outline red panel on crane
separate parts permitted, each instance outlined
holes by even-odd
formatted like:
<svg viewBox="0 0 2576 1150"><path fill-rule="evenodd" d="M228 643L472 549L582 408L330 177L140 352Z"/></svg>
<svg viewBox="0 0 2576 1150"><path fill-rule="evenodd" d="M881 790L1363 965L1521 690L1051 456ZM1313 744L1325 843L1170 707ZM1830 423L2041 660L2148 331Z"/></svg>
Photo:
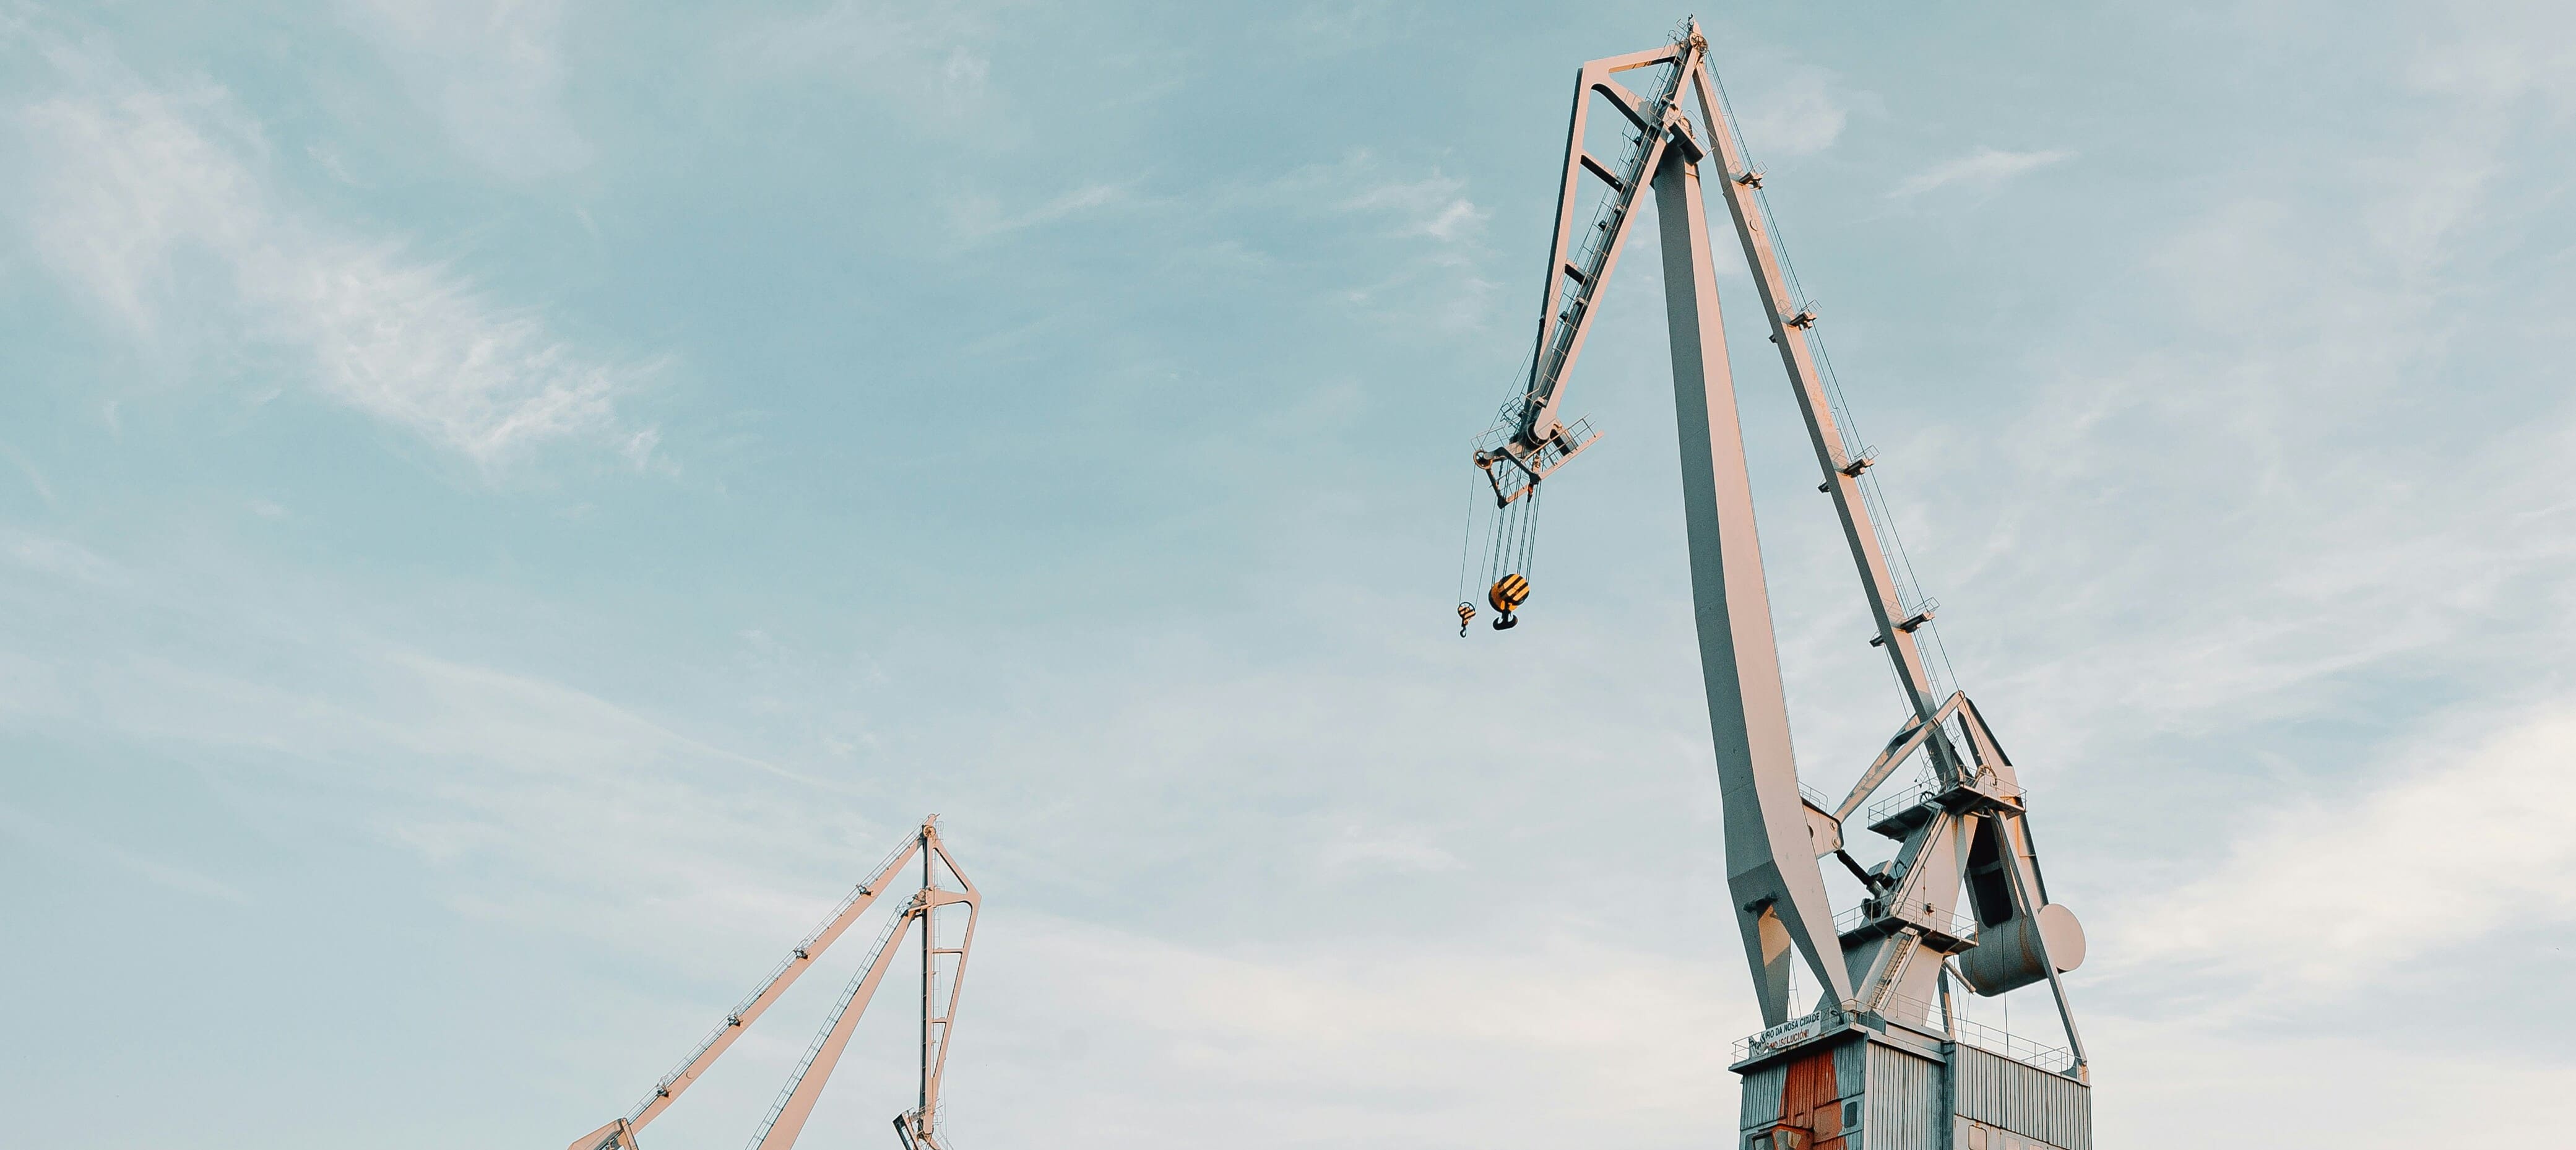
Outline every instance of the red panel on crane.
<svg viewBox="0 0 2576 1150"><path fill-rule="evenodd" d="M1787 1066L1782 1095L1781 1123L1808 1133L1808 1150L1843 1150L1841 1115L1842 1092L1837 1081L1834 1052L1830 1049L1817 1051L1793 1061Z"/></svg>

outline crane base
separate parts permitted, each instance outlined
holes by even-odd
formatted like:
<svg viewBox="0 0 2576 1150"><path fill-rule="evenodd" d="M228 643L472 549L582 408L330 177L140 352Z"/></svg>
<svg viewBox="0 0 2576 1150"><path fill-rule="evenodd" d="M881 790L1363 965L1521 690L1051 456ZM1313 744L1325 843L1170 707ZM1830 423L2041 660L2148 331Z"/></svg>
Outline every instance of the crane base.
<svg viewBox="0 0 2576 1150"><path fill-rule="evenodd" d="M2065 1150L2092 1150L2089 1084L2075 1077L1928 1031L1865 1016L1760 1048L1731 1068L1743 1078L1739 1146L1743 1150Z"/></svg>

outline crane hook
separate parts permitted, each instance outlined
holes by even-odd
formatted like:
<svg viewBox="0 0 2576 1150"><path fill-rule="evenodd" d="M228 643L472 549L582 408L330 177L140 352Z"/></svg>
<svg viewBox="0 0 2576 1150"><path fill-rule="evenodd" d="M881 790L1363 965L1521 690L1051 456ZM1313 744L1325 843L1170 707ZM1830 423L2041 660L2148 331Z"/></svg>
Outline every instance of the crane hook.
<svg viewBox="0 0 2576 1150"><path fill-rule="evenodd" d="M1457 605L1456 612L1460 620L1459 631L1459 637L1465 637L1469 627L1476 614L1476 610L1472 603L1463 601Z"/></svg>
<svg viewBox="0 0 2576 1150"><path fill-rule="evenodd" d="M1530 586L1526 578L1517 573L1508 573L1495 582L1489 592L1488 601L1500 615L1492 624L1494 630L1505 630L1516 626L1518 621L1513 612L1519 606L1526 601L1530 593Z"/></svg>

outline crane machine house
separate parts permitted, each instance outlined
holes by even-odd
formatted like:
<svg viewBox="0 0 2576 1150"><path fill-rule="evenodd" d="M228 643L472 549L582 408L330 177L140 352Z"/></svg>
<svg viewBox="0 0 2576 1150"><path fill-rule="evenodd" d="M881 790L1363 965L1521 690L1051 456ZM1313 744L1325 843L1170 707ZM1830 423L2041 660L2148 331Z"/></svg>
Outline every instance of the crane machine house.
<svg viewBox="0 0 2576 1150"><path fill-rule="evenodd" d="M1646 189L1652 188L1661 241L1691 578L1702 668L1722 792L1727 889L1766 1029L1738 1043L1733 1069L1743 1080L1738 1146L1769 1150L2091 1150L2090 1070L2061 976L2082 962L2085 936L2071 912L2049 899L2016 770L1975 703L1937 680L1921 641L1936 606L1897 578L1875 502L1871 455L1847 435L1812 307L1792 294L1795 282L1767 225L1762 175L1746 161L1697 21L1686 21L1662 47L1585 63L1579 72L1540 318L1530 358L1474 456L1495 497L1484 551L1493 629L1515 627L1533 592L1529 569L1542 484L1598 438L1585 421L1563 422L1564 389ZM1841 523L1882 648L1903 694L1906 718L1840 802L1800 786L1717 297L1703 167L1722 194L1820 466L1821 485ZM1990 997L2043 983L2052 997L2065 1046L2040 1046L1966 1021L1961 993ZM1844 832L1856 814L1869 831L1901 844L1890 861L1863 868L1844 847ZM1866 896L1838 915L1829 904L1821 862L1828 857L1852 872ZM1624 145L1598 155L1586 145L1593 116L1605 116ZM1923 776L1863 809L1903 765L1920 762ZM1792 1000L1793 972L1803 970L1820 993L1811 1007ZM1479 612L1463 595L1458 608L1462 637ZM1576 219L1588 192L1596 211Z"/></svg>

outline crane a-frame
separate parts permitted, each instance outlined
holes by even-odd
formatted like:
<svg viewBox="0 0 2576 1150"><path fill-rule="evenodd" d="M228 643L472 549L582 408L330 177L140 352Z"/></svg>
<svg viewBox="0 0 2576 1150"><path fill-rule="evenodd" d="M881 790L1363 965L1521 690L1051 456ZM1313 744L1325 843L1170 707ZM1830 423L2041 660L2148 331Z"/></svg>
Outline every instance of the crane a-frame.
<svg viewBox="0 0 2576 1150"><path fill-rule="evenodd" d="M956 866L939 834L934 814L838 904L824 922L798 942L787 957L626 1114L573 1141L567 1150L636 1150L638 1132L670 1106L873 905L917 856L921 862L921 887L888 921L867 963L853 976L753 1136L751 1150L789 1150L795 1143L873 993L891 967L905 937L918 925L922 980L920 1081L917 1105L892 1121L905 1150L947 1150L939 1130L940 1092L963 974L980 908L980 892ZM965 908L963 930L953 948L939 945L939 910L961 905ZM943 889L937 880L942 869L961 889Z"/></svg>
<svg viewBox="0 0 2576 1150"><path fill-rule="evenodd" d="M1812 341L1816 311L1790 294L1753 171L1730 124L1699 24L1688 20L1664 47L1590 62L1580 68L1540 321L1527 372L1473 456L1496 498L1487 596L1505 629L1529 593L1527 558L1540 484L1595 440L1586 422L1561 419L1564 390L1645 189L1652 186L1660 233L1692 583L1702 668L1721 785L1728 889L1766 1030L1740 1044L1734 1068L1745 1080L1740 1144L1755 1150L1832 1150L1868 1146L2090 1148L2089 1067L2060 975L2081 963L2085 940L2072 914L2048 899L2016 771L1979 710L1963 693L1940 694L1916 638L1932 607L1902 596L1861 482L1872 460L1842 435ZM1875 633L1903 694L1907 718L1841 801L1830 806L1799 783L1718 299L1700 166L1712 162L1742 248L1864 591ZM1997 1040L1955 1015L1952 982L1986 997L2045 982L2068 1046L2054 1050ZM1843 849L1843 828L1897 769L1920 755L1926 778L1866 814L1868 828L1900 844L1893 860L1864 869ZM1852 870L1867 892L1859 906L1836 916L1818 863L1830 855ZM1603 108L1618 119L1619 155L1600 156L1588 146L1591 115ZM1812 1011L1791 1002L1792 970L1805 967L1821 994ZM1576 210L1586 188L1602 189L1589 230L1578 230Z"/></svg>

